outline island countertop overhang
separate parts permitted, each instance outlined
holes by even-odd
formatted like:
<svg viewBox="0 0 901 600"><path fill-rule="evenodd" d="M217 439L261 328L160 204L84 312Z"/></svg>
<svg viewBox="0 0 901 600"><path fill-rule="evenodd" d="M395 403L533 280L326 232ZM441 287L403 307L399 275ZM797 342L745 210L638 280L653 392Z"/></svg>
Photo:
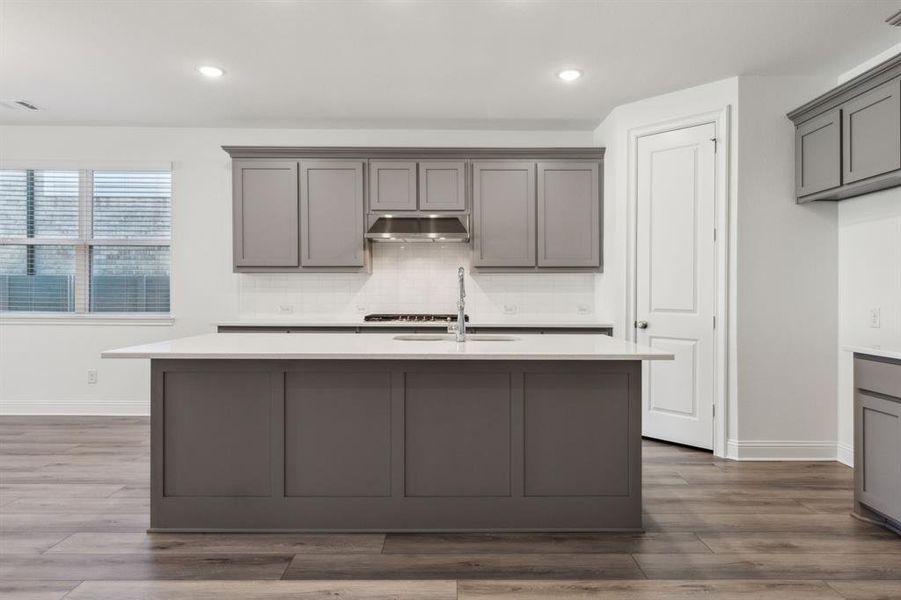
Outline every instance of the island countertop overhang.
<svg viewBox="0 0 901 600"><path fill-rule="evenodd" d="M673 354L601 334L516 334L514 341L482 341L475 339L460 343L448 341L395 340L396 334L302 333L212 333L104 351L102 358L178 359L289 360L573 360L586 361L673 360Z"/></svg>

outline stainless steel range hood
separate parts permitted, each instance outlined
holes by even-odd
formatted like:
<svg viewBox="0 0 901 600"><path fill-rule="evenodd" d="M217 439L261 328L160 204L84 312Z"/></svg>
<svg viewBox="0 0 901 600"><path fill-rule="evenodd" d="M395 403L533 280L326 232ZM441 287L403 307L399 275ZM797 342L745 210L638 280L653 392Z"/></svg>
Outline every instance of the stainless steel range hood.
<svg viewBox="0 0 901 600"><path fill-rule="evenodd" d="M469 232L458 217L396 217L380 216L370 227L365 237L373 241L386 242L465 242L469 240Z"/></svg>

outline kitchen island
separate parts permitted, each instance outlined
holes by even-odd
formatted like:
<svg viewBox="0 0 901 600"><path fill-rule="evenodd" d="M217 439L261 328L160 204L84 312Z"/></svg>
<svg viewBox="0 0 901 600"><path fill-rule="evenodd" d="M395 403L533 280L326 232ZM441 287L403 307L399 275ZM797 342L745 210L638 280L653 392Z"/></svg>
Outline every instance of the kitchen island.
<svg viewBox="0 0 901 600"><path fill-rule="evenodd" d="M312 333L216 333L103 352L103 357L151 359L151 529L170 531L539 531L641 530L641 361L672 359L672 355L603 335L525 334L514 336L472 335L462 344L447 336L423 335Z"/></svg>

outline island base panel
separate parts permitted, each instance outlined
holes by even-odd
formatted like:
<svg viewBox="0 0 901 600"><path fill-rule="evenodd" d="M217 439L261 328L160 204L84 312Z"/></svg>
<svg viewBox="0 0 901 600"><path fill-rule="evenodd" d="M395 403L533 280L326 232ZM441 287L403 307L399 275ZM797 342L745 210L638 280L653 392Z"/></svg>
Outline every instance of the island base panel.
<svg viewBox="0 0 901 600"><path fill-rule="evenodd" d="M641 361L267 360L186 360L152 360L152 427L151 530L159 531L641 531Z"/></svg>

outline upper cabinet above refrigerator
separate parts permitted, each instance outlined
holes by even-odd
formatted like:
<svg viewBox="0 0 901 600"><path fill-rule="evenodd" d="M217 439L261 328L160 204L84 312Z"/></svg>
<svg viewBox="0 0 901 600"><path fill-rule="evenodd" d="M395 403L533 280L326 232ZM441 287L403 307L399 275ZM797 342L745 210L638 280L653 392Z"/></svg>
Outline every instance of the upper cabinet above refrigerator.
<svg viewBox="0 0 901 600"><path fill-rule="evenodd" d="M788 114L796 126L795 149L796 195L798 203L816 200L838 200L901 185L901 53Z"/></svg>

